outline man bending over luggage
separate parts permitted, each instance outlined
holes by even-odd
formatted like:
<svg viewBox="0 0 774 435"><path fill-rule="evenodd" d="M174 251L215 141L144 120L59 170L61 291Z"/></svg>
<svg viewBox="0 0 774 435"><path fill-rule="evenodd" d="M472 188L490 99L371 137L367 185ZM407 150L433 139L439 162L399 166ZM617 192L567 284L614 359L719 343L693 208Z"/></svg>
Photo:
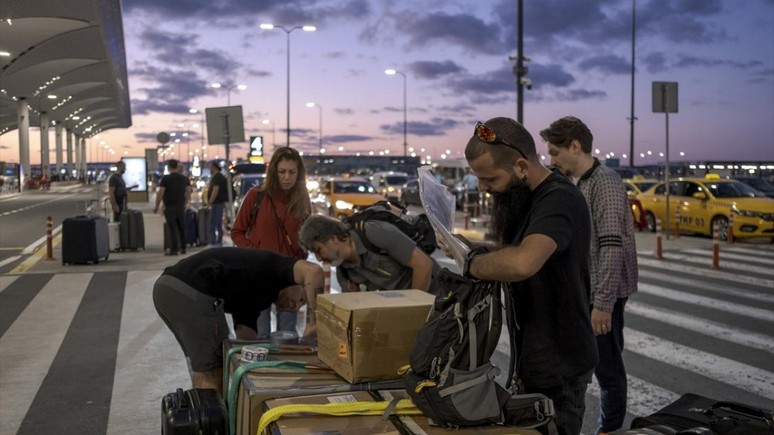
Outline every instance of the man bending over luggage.
<svg viewBox="0 0 774 435"><path fill-rule="evenodd" d="M329 262L336 267L336 276L343 292L362 291L416 289L428 291L435 293L431 287L432 278L440 271L440 266L420 249L415 242L394 225L388 222L372 220L364 224L364 234L367 240L362 240L359 234L345 223L326 216L314 215L306 220L300 231L300 245L315 255L318 261Z"/></svg>
<svg viewBox="0 0 774 435"><path fill-rule="evenodd" d="M225 313L231 313L237 339L257 339L255 328L258 315L281 297L291 299L283 304L299 308L307 302L307 323L304 336L316 336L316 295L322 293L324 286L324 275L321 267L313 263L262 250L228 247L207 249L189 257L166 269L155 283L153 291L154 304L158 313L173 333L191 363L194 388L213 388L222 394L222 342L230 335ZM294 290L281 292L285 288ZM295 284L302 287L291 287Z"/></svg>

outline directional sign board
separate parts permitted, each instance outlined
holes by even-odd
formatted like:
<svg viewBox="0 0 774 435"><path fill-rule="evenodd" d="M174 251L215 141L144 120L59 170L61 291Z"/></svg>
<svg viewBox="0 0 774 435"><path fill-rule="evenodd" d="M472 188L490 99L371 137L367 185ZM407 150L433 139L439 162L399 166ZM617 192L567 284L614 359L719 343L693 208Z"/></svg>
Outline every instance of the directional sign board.
<svg viewBox="0 0 774 435"><path fill-rule="evenodd" d="M678 82L652 82L652 111L655 113L678 113Z"/></svg>

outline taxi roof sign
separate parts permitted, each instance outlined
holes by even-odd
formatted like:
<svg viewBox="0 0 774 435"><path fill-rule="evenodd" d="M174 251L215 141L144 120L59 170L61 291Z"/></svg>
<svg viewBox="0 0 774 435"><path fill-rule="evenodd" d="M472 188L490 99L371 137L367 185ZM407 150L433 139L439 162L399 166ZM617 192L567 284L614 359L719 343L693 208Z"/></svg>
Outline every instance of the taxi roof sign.
<svg viewBox="0 0 774 435"><path fill-rule="evenodd" d="M706 180L712 180L714 181L719 180L722 178L716 173L707 173L704 178Z"/></svg>

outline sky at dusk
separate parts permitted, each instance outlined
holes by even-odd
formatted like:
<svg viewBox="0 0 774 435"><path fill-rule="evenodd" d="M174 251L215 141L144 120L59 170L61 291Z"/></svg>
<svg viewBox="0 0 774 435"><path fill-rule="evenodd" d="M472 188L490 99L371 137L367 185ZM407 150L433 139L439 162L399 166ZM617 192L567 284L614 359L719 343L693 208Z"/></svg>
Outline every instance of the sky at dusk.
<svg viewBox="0 0 774 435"><path fill-rule="evenodd" d="M248 89L230 91L231 105L242 105L246 136L263 135L271 151L273 135L280 146L286 142L286 32L258 28L262 22L291 27L307 24L317 25L317 32L291 32L291 145L308 154L317 154L320 109L306 107L307 101L321 105L323 145L329 155L388 150L393 155L403 153L403 77L383 73L393 67L407 75L408 143L422 157L429 155L436 161L446 150L459 159L476 122L499 116L516 117L515 77L508 57L517 53L517 0L440 1L376 0L123 0L123 16L133 127L106 131L87 141L91 160L117 160L121 155L142 156L145 148L155 148L157 132L182 132L201 119L188 110L227 105L227 91L208 87L212 81ZM637 0L635 164L653 164L666 146L665 114L651 113L651 82L658 81L679 82L679 113L669 115L671 161L740 160L774 161L774 0ZM533 89L525 90L524 123L535 138L540 153L547 154L538 132L559 117L573 114L589 124L601 157L611 152L628 165L629 138L632 1L615 0L525 0L524 5L524 49ZM18 131L0 136L1 160L18 161ZM181 143L177 158L199 150L201 138L198 127ZM30 140L32 163L40 162L39 129L31 129ZM246 142L233 146L231 158L247 154ZM207 149L207 158L224 155L222 145ZM111 157L98 147L103 141L117 153ZM643 159L638 155L649 150L654 154Z"/></svg>

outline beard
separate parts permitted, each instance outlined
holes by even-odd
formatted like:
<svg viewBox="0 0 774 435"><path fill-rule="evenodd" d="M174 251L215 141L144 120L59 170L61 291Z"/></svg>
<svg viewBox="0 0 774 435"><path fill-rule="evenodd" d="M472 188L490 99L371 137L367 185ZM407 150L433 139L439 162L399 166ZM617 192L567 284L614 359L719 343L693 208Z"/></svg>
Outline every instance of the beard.
<svg viewBox="0 0 774 435"><path fill-rule="evenodd" d="M494 200L491 215L491 224L489 228L489 235L503 245L512 243L526 219L531 203L531 199L532 195L531 190L527 182L514 176L503 193L490 192Z"/></svg>

